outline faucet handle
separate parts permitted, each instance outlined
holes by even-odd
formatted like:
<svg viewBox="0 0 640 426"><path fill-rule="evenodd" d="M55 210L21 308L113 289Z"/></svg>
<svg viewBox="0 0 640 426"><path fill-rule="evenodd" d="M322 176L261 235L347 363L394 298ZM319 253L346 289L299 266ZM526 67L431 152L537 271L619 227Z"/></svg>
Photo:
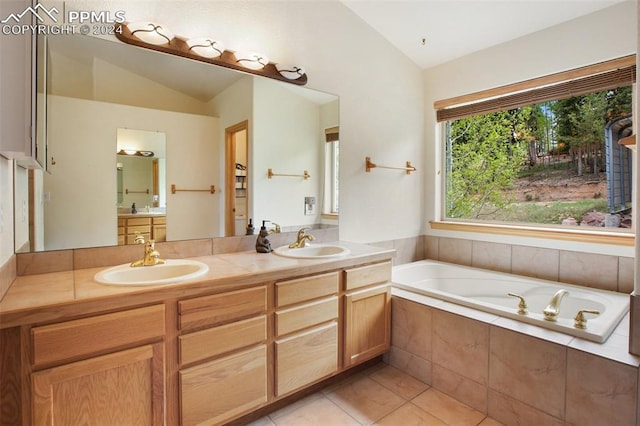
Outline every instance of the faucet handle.
<svg viewBox="0 0 640 426"><path fill-rule="evenodd" d="M586 329L587 327L587 320L584 316L585 313L596 315L600 315L600 311L596 310L583 309L578 311L578 312L574 318L574 327L577 328L582 329Z"/></svg>
<svg viewBox="0 0 640 426"><path fill-rule="evenodd" d="M525 300L523 296L513 293L508 293L508 296L520 298L519 299L518 309L517 313L521 315L525 315L528 313L527 309L527 305Z"/></svg>

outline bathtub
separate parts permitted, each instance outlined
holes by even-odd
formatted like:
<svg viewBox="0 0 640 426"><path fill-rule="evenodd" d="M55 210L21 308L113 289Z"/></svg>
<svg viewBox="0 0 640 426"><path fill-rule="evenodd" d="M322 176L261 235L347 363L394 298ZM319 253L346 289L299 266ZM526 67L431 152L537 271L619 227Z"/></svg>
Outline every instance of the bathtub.
<svg viewBox="0 0 640 426"><path fill-rule="evenodd" d="M533 278L428 260L424 260L393 267L392 280L394 287L513 319L600 343L606 340L629 309L629 295ZM544 320L543 311L560 288L569 292L561 301L559 314L555 321ZM574 318L578 311L583 309L598 310L600 315L586 314L587 324L585 329L575 328ZM523 296L526 301L528 314L518 314L519 298L508 296L508 292Z"/></svg>

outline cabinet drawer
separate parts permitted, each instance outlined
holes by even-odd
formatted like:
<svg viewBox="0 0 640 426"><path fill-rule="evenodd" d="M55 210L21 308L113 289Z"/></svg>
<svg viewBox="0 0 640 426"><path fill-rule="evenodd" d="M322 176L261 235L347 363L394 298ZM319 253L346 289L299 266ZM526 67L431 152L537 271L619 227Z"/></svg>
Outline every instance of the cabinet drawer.
<svg viewBox="0 0 640 426"><path fill-rule="evenodd" d="M154 225L165 224L166 224L166 216L163 216L159 217L154 217L152 218L152 222Z"/></svg>
<svg viewBox="0 0 640 426"><path fill-rule="evenodd" d="M391 262L380 263L345 270L346 284L346 290L350 290L370 285L387 282L391 280Z"/></svg>
<svg viewBox="0 0 640 426"><path fill-rule="evenodd" d="M338 318L338 297L336 296L330 298L317 301L287 309L276 311L276 331L278 336L280 336L332 320Z"/></svg>
<svg viewBox="0 0 640 426"><path fill-rule="evenodd" d="M338 293L339 275L338 271L326 274L281 282L276 283L276 302L278 307L284 306L314 299Z"/></svg>
<svg viewBox="0 0 640 426"><path fill-rule="evenodd" d="M178 303L179 317L179 325L181 330L188 330L196 328L216 325L265 313L267 308L267 290L265 285L259 287L185 300Z"/></svg>
<svg viewBox="0 0 640 426"><path fill-rule="evenodd" d="M180 347L180 362L182 365L197 361L256 344L264 342L267 337L267 327L266 314L259 317L240 321L200 331L187 334L179 337Z"/></svg>
<svg viewBox="0 0 640 426"><path fill-rule="evenodd" d="M151 225L151 218L149 217L142 217L140 218L128 218L127 221L127 225L130 229L132 226L147 225L147 226Z"/></svg>
<svg viewBox="0 0 640 426"><path fill-rule="evenodd" d="M338 368L338 324L334 322L288 338L276 341L276 396L281 396L335 373Z"/></svg>
<svg viewBox="0 0 640 426"><path fill-rule="evenodd" d="M126 229L127 234L132 234L139 233L143 234L144 233L150 233L151 229L151 225L137 225L135 226L128 226Z"/></svg>
<svg viewBox="0 0 640 426"><path fill-rule="evenodd" d="M122 227L126 226L126 219L120 218L118 218L118 227Z"/></svg>
<svg viewBox="0 0 640 426"><path fill-rule="evenodd" d="M148 307L64 322L45 326L36 327L32 328L33 354L33 363L35 367L60 361L81 358L89 355L106 352L114 347L120 349L140 342L162 337L165 333L165 305L157 305Z"/></svg>
<svg viewBox="0 0 640 426"><path fill-rule="evenodd" d="M199 424L216 425L221 424L234 417L250 411L267 402L267 376L266 345L216 360L194 367L180 371L181 405L181 424L186 426Z"/></svg>

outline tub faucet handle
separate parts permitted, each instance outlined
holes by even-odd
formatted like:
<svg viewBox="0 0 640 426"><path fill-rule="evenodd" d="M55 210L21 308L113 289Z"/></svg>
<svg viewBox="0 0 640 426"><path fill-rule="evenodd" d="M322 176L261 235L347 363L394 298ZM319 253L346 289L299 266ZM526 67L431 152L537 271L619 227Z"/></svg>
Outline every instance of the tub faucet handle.
<svg viewBox="0 0 640 426"><path fill-rule="evenodd" d="M574 327L577 328L582 329L586 329L587 327L587 320L584 316L585 313L596 315L600 315L600 311L596 310L583 309L578 311L578 312L574 318Z"/></svg>
<svg viewBox="0 0 640 426"><path fill-rule="evenodd" d="M508 296L515 297L519 298L518 310L517 313L521 315L525 315L528 313L527 309L527 305L525 300L523 296L513 293L508 293Z"/></svg>

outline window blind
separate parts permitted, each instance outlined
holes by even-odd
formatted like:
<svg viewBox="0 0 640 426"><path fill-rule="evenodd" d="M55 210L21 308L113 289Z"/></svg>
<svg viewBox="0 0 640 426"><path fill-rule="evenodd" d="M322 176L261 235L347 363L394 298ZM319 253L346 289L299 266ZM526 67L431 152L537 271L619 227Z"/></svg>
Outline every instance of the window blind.
<svg viewBox="0 0 640 426"><path fill-rule="evenodd" d="M477 100L461 105L456 105L436 107L437 122L456 120L461 118L531 105L553 100L558 100L600 91L613 89L632 85L636 80L636 64L613 69L604 71L541 86L545 78L536 79L514 85L521 91L490 97L492 91L480 92L486 96L481 100L481 94L469 95L465 98ZM560 79L564 73L568 79L575 72L570 71L556 75ZM606 69L606 63L598 64L593 70L602 70L604 64ZM446 105L451 102L444 101L436 102L436 105ZM619 64L620 60L611 63ZM626 59L626 63L632 62Z"/></svg>
<svg viewBox="0 0 640 426"><path fill-rule="evenodd" d="M334 142L339 140L339 127L335 127L331 128L325 129L326 142L328 143L330 142Z"/></svg>

